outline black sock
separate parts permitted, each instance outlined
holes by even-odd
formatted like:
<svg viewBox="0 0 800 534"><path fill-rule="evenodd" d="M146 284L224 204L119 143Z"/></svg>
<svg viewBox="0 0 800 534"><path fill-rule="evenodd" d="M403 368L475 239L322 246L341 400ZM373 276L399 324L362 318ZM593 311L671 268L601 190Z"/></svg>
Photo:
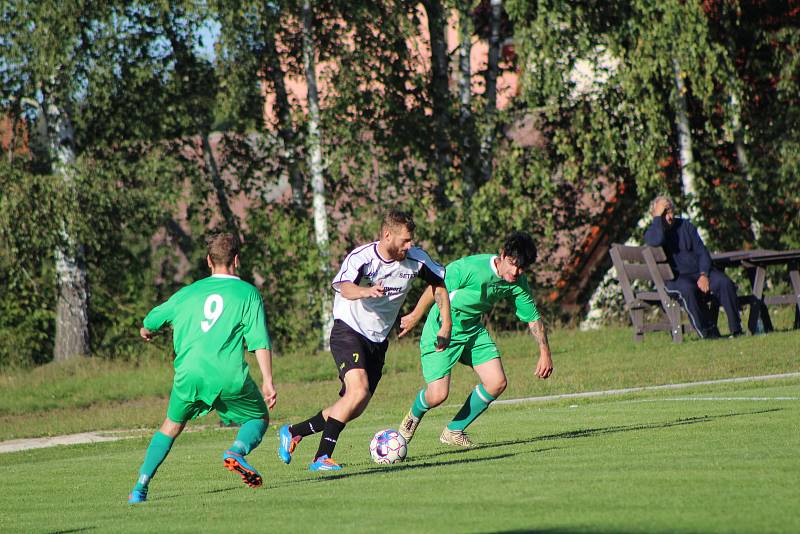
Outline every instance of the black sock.
<svg viewBox="0 0 800 534"><path fill-rule="evenodd" d="M340 433L345 427L346 424L330 417L326 421L325 427L318 450L314 458L315 460L324 455L331 457Z"/></svg>
<svg viewBox="0 0 800 534"><path fill-rule="evenodd" d="M292 436L299 436L303 437L323 431L325 427L326 423L321 410L319 413L304 421L290 426L289 430Z"/></svg>

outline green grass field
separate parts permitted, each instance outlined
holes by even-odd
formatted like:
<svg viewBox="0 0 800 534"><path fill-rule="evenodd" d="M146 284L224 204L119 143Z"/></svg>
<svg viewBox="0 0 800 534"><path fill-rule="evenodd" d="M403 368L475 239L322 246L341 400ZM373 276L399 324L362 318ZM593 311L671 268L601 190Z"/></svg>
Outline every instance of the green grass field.
<svg viewBox="0 0 800 534"><path fill-rule="evenodd" d="M0 455L0 532L213 532L280 531L372 532L381 530L419 532L727 532L800 532L800 378L712 385L604 397L496 404L469 429L479 447L462 452L438 443L438 435L475 381L468 369L457 369L451 399L424 418L405 463L387 467L371 464L368 451L369 437L380 428L396 427L420 383L414 344L396 342L390 353L385 378L365 415L347 426L334 455L346 467L342 472L317 475L305 470L318 442L315 436L300 444L292 465L283 465L276 455L275 425L249 458L265 475L265 487L253 491L221 467L221 453L232 441L234 430L217 428L215 415L200 420L181 436L151 485L149 502L132 507L125 503L152 431L162 418L170 381L169 363L160 358L133 358L128 362L85 361L0 376L0 439L103 429L148 429L133 438L98 444L54 447ZM650 335L642 345L631 342L629 329L611 328L598 332L555 331L551 337L556 370L550 381L533 380L534 361L527 337L511 335L498 338L510 381L504 399L800 371L800 332L779 332L765 336L672 345L665 336ZM274 362L280 403L273 414L273 424L305 417L335 397L338 385L328 356L287 355Z"/></svg>

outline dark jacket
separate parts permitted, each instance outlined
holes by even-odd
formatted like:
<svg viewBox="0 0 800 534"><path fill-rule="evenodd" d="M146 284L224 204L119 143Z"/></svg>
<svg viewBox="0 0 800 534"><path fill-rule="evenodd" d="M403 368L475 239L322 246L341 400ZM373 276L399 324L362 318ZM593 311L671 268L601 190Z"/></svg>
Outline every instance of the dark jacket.
<svg viewBox="0 0 800 534"><path fill-rule="evenodd" d="M696 276L700 273L709 273L712 265L710 256L696 228L687 220L675 217L671 228L666 228L663 217L659 216L653 218L652 222L645 232L644 239L647 245L655 247L661 246L665 251L668 261L676 276L685 275Z"/></svg>

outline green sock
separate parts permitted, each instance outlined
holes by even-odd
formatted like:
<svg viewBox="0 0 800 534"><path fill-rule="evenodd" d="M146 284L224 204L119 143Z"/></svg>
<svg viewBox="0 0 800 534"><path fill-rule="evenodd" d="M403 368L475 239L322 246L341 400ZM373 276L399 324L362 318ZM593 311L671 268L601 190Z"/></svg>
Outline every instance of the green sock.
<svg viewBox="0 0 800 534"><path fill-rule="evenodd" d="M481 414L486 410L491 402L495 400L485 389L480 383L471 393L460 410L446 428L453 430L458 430L463 431Z"/></svg>
<svg viewBox="0 0 800 534"><path fill-rule="evenodd" d="M237 435L234 443L230 450L244 456L248 454L259 445L267 429L267 424L264 419L251 419L243 424L242 424Z"/></svg>
<svg viewBox="0 0 800 534"><path fill-rule="evenodd" d="M157 470L168 454L175 439L157 431L152 438L146 453L144 461L140 469L140 475L134 488L136 490L143 490L147 488L150 480L155 474Z"/></svg>
<svg viewBox="0 0 800 534"><path fill-rule="evenodd" d="M425 393L426 389L424 387L417 395L411 409L411 412L414 417L421 418L427 413L430 409L425 400Z"/></svg>

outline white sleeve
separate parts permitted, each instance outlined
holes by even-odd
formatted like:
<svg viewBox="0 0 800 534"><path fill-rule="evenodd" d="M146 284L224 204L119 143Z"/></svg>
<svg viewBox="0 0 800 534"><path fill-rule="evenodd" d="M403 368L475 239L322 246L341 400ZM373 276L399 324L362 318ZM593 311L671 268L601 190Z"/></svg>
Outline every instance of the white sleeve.
<svg viewBox="0 0 800 534"><path fill-rule="evenodd" d="M370 259L365 252L369 251L372 243L353 250L346 256L338 273L332 281L332 286L335 291L339 292L338 284L345 282L350 282L358 284L362 275L362 267L370 262Z"/></svg>

